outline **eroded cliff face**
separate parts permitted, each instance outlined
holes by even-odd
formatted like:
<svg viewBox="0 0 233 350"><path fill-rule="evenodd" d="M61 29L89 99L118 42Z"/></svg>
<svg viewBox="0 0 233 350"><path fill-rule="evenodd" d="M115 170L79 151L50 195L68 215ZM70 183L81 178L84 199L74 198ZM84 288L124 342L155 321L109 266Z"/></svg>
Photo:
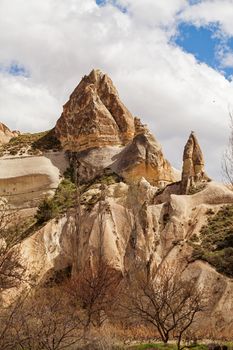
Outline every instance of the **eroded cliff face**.
<svg viewBox="0 0 233 350"><path fill-rule="evenodd" d="M128 186L121 182L105 188L105 195L90 209L82 208L82 215L80 221L81 229L78 245L75 245L75 214L74 210L66 214L58 220L53 220L36 233L21 244L21 250L24 262L27 266L27 273L43 286L54 282L61 272L72 268L74 252L78 260L78 266L81 270L87 265L93 267L101 245L101 253L110 266L119 271L127 278L135 270L135 263L148 271L151 275L155 274L157 269L167 264L182 266L182 272L187 278L196 279L196 283L209 291L209 309L199 322L198 330L199 334L203 328L211 333L211 330L222 336L233 336L233 280L219 273L206 262L192 259L192 237L200 234L201 227L206 224L209 210L217 211L224 204L233 204L233 193L224 186L213 182L209 183L204 190L192 196L174 194L167 200L155 205L156 195L156 188L150 185L144 178L138 184ZM100 184L93 190L89 190L89 195L93 196L102 191ZM100 210L103 214L100 221Z"/></svg>
<svg viewBox="0 0 233 350"><path fill-rule="evenodd" d="M41 200L48 196L53 194L59 184L61 176L66 169L68 164L63 152L54 153L52 152L48 152L43 155L37 156L13 156L0 158L0 197L6 198L9 204L19 208L29 207L37 207Z"/></svg>
<svg viewBox="0 0 233 350"><path fill-rule="evenodd" d="M224 205L233 204L233 192L221 184L210 182L204 171L204 158L195 134L191 134L184 150L182 180L178 176L164 156L160 145L139 118L134 118L120 100L116 90L108 76L96 70L84 77L64 107L64 111L56 125L55 132L64 150L53 149L40 151L38 155L20 154L12 156L8 155L0 158L0 197L9 197L9 203L15 206L26 204L36 206L40 200L56 189L68 165L65 150L69 151L70 163L77 171L78 179L83 182L80 215L76 215L77 201L67 207L64 201L63 211L55 218L48 221L20 243L21 261L26 269L25 280L33 281L34 285L46 287L55 284L59 284L59 276L67 276L75 267L82 271L87 265L94 269L96 256L101 252L104 260L124 278L128 278L135 270L135 263L153 276L159 268L167 264L174 266L182 266L182 274L208 290L210 300L208 313L199 321L199 331L215 331L222 336L233 336L233 280L218 272L209 263L193 258L193 239L200 237L201 228L207 223L209 211L217 212ZM106 174L114 177L114 181L103 185L102 181ZM195 194L189 195L191 186L195 187ZM65 201L67 194L63 193Z"/></svg>

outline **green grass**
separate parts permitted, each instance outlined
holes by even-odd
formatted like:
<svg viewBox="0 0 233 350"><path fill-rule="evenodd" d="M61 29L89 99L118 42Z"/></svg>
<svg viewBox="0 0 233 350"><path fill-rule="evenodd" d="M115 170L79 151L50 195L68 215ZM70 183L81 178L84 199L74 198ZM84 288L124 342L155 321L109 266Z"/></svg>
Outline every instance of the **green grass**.
<svg viewBox="0 0 233 350"><path fill-rule="evenodd" d="M223 274L233 278L233 205L223 206L214 216L211 212L208 219L207 225L202 228L200 232L200 236L197 242L193 241L191 245L194 247L193 254L193 259L201 259L206 261L215 267L217 271Z"/></svg>
<svg viewBox="0 0 233 350"><path fill-rule="evenodd" d="M133 350L140 350L149 349L168 350L176 350L177 348L176 344L175 343L171 344L155 343L145 343L143 344L134 345L129 347L128 348L128 349ZM198 350L207 350L208 348L208 346L203 344L198 344L196 345L191 347L191 349Z"/></svg>
<svg viewBox="0 0 233 350"><path fill-rule="evenodd" d="M128 349L133 350L139 350L150 349L154 349L169 350L176 349L176 348L175 344L166 344L166 345L162 343L146 343L144 344L134 345L129 347Z"/></svg>

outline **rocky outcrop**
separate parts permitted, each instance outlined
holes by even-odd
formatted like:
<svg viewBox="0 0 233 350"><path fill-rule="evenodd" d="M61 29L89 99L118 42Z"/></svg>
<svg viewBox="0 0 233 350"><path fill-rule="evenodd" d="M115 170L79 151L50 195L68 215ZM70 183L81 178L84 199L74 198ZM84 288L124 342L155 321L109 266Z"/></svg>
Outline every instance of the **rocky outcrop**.
<svg viewBox="0 0 233 350"><path fill-rule="evenodd" d="M64 111L55 128L55 132L65 150L69 150L70 159L74 160L80 180L86 181L89 185L81 187L81 195L80 206L71 207L65 203L60 215L41 226L33 226L37 231L26 237L20 244L21 260L26 269L27 278L40 286L59 286L60 276L68 278L77 267L80 271L87 265L93 267L98 254L127 281L135 270L135 265L143 269L152 276L163 266L180 266L181 275L195 280L198 286L203 286L209 291L209 309L197 325L196 335L202 334L206 337L210 337L213 330L220 330L221 336L233 337L233 280L215 270L213 266L193 255L194 241L200 246L201 229L207 222L212 212L216 213L222 206L233 204L233 192L223 185L213 182L209 182L204 170L204 157L195 136L192 132L184 149L182 180L178 182L177 174L165 158L160 145L139 118L134 118L122 103L110 79L99 71L94 71L84 77L64 107ZM12 205L20 209L20 205L37 205L38 201L57 187L67 165L65 152L51 148L46 153L45 138L39 138L40 154L32 156L6 155L0 159L0 196L6 197ZM204 182L206 186L193 195L186 196L191 186L197 186ZM168 184L164 189L157 189Z"/></svg>
<svg viewBox="0 0 233 350"><path fill-rule="evenodd" d="M180 190L181 194L187 194L191 186L195 186L199 183L207 181L209 179L205 173L204 166L205 165L204 160L203 154L200 147L194 132L191 132L188 140L185 146L183 156L183 163L182 176Z"/></svg>
<svg viewBox="0 0 233 350"><path fill-rule="evenodd" d="M122 176L127 182L134 182L139 180L143 177L152 184L160 187L172 182L176 181L176 176L169 162L165 159L160 145L146 127L139 124L136 129L137 133L132 142L126 146L124 150L119 154L116 161L112 166L115 172Z"/></svg>
<svg viewBox="0 0 233 350"><path fill-rule="evenodd" d="M121 177L128 183L136 182L143 178L145 178L150 184L162 187L167 184L181 179L179 175L177 175L168 161L164 157L161 146L149 132L148 130L142 132L136 135L133 140L124 147L109 146L97 148L81 152L75 156L77 157L78 172L81 182L87 182L104 173L113 172L117 174Z"/></svg>
<svg viewBox="0 0 233 350"><path fill-rule="evenodd" d="M89 75L84 77L71 95L69 101L64 105L62 114L56 125L55 130L57 136L65 150L80 152L80 151L95 147L100 147L112 145L125 145L134 137L134 120L131 114L120 100L117 91L109 77L98 70L93 70Z"/></svg>
<svg viewBox="0 0 233 350"><path fill-rule="evenodd" d="M7 126L0 122L0 144L4 144L8 142L9 142L10 139L14 137L18 136L19 132L15 131L11 131Z"/></svg>
<svg viewBox="0 0 233 350"><path fill-rule="evenodd" d="M6 198L9 204L19 208L30 207L36 207L38 204L45 196L53 194L60 181L60 177L66 169L68 165L67 161L63 152L48 152L40 156L27 156L21 157L17 156L0 158L0 197Z"/></svg>
<svg viewBox="0 0 233 350"><path fill-rule="evenodd" d="M220 274L208 263L198 260L194 261L191 259L192 251L191 237L199 235L201 227L207 222L208 210L216 210L219 205L233 204L233 193L223 185L212 182L207 184L206 189L192 196L171 195L169 201L158 204L150 204L156 189L143 179L139 184L131 186L120 183L109 186L107 192L101 202L97 202L89 211L83 210L80 220L82 224L77 255L79 268L84 267L87 262L92 262L98 253L101 243L101 253L105 259L114 269L121 271L123 276L129 276L135 267L135 262L140 266L147 269L152 275L161 266L182 264L182 272L189 278L194 278L199 285L205 287L209 293L209 305L208 314L203 314L198 327L197 334L203 334L202 330L210 332L216 330L228 337L233 337L233 306L232 302L233 294L233 284L232 279ZM56 276L72 267L72 257L75 228L75 211L71 211L57 220L51 220L37 232L22 242L21 247L22 256L27 268L27 274L43 285L56 280ZM104 223L101 229L102 238L100 240L100 229L99 212L101 206L104 210L102 218ZM93 195L93 189L89 189L86 195ZM222 328L217 328L221 320Z"/></svg>
<svg viewBox="0 0 233 350"><path fill-rule="evenodd" d="M63 112L55 127L55 132L64 149L75 153L76 164L78 164L78 172L81 181L86 182L103 173L104 169L109 168L125 179L125 181L137 181L143 177L152 184L162 186L176 180L175 174L169 162L164 158L161 147L151 134L145 124L142 124L139 118L134 118L120 100L117 91L109 77L98 70L93 70L89 75L84 77L80 83L71 95L69 100L64 106Z"/></svg>

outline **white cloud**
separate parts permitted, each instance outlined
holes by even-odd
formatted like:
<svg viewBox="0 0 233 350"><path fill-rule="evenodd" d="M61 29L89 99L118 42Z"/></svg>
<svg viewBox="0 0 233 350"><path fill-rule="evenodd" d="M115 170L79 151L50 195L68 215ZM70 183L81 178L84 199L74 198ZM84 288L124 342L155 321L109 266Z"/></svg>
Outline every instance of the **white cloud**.
<svg viewBox="0 0 233 350"><path fill-rule="evenodd" d="M224 67L229 68L233 68L233 53L231 52L227 52L222 58L221 62L222 66L222 67L226 68Z"/></svg>
<svg viewBox="0 0 233 350"><path fill-rule="evenodd" d="M62 110L62 106L83 75L88 73L93 67L100 68L109 74L119 90L120 95L127 106L135 115L140 115L143 121L148 123L163 146L168 159L177 166L181 165L183 146L191 130L195 130L205 151L208 169L212 175L219 176L222 150L227 140L228 107L232 100L233 84L229 82L219 73L204 64L199 64L192 55L185 53L179 48L169 43L170 36L174 33L181 10L186 18L190 18L188 2L184 0L117 0L119 5L128 7L126 15L110 4L99 8L93 0L48 0L44 1L30 0L0 0L0 64L8 65L13 61L23 65L30 71L30 78L14 77L4 74L0 74L0 120L14 129L35 130L47 129L54 125Z"/></svg>
<svg viewBox="0 0 233 350"><path fill-rule="evenodd" d="M204 0L192 6L186 7L186 9L181 13L180 18L189 22L192 22L198 26L207 25L211 23L216 23L220 25L223 32L227 35L233 36L233 0Z"/></svg>
<svg viewBox="0 0 233 350"><path fill-rule="evenodd" d="M53 127L61 108L57 103L57 99L53 96L51 94L45 86L36 85L30 82L30 80L23 77L15 77L0 73L0 121L16 130L33 131L45 130Z"/></svg>

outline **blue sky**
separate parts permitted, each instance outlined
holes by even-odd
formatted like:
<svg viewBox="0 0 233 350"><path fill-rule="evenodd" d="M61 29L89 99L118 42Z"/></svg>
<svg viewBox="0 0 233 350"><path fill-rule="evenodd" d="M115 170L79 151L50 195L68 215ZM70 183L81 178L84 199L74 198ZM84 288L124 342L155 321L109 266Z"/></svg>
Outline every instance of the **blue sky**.
<svg viewBox="0 0 233 350"><path fill-rule="evenodd" d="M198 62L202 62L206 64L224 75L227 80L232 80L233 74L233 65L230 67L224 65L222 61L223 56L229 53L233 53L233 37L225 36L220 35L221 29L218 23L212 23L205 26L195 26L194 24L185 22L180 22L177 27L177 34L170 40L181 48L186 52L194 55ZM123 13L127 13L127 8L119 7L116 0L96 0L96 4L101 7L110 3L120 9ZM201 0L189 0L189 4L193 6L201 3Z"/></svg>
<svg viewBox="0 0 233 350"><path fill-rule="evenodd" d="M182 48L186 52L194 55L197 61L205 63L225 76L228 80L232 80L233 74L233 63L230 67L222 64L221 58L225 54L233 52L233 37L217 35L221 31L217 23L206 26L195 26L194 24L185 22L180 22L177 27L177 32L175 36L171 38L171 43L175 44ZM20 63L14 62L7 66L0 67L0 71L5 72L11 75L29 77L29 73L25 67ZM96 4L101 7L109 3L109 2L119 9L123 13L127 13L127 8L118 5L116 0L96 0ZM190 5L194 5L200 3L200 0L189 0Z"/></svg>
<svg viewBox="0 0 233 350"><path fill-rule="evenodd" d="M204 27L205 26L198 27L188 23L183 22L179 24L178 29L178 33L173 39L174 43L181 47L185 51L194 55L197 61L205 63L216 70L217 70L227 78L231 80L231 76L233 75L233 67L224 67L221 61L221 56L229 52L233 52L233 37L223 37L216 35L219 31L218 24Z"/></svg>
<svg viewBox="0 0 233 350"><path fill-rule="evenodd" d="M110 3L118 9L123 13L126 13L127 11L127 7L125 7L121 5L120 6L117 2L117 0L96 0L96 4L99 6L104 6L108 3Z"/></svg>
<svg viewBox="0 0 233 350"><path fill-rule="evenodd" d="M29 73L27 69L21 64L14 62L10 63L12 64L6 65L0 65L0 72L6 73L12 76L22 76L27 78L29 77Z"/></svg>
<svg viewBox="0 0 233 350"><path fill-rule="evenodd" d="M0 0L1 5L0 18L1 27L0 40L0 121L12 129L24 131L39 131L52 128L61 114L63 106L82 77L94 68L99 68L111 77L123 102L134 115L140 117L143 123L147 124L152 132L162 145L166 157L177 168L181 168L183 148L191 130L195 131L205 155L208 175L221 179L221 158L226 145L229 132L229 110L233 112L233 81L231 77L233 73L233 0L70 0L55 1L21 0Z"/></svg>

